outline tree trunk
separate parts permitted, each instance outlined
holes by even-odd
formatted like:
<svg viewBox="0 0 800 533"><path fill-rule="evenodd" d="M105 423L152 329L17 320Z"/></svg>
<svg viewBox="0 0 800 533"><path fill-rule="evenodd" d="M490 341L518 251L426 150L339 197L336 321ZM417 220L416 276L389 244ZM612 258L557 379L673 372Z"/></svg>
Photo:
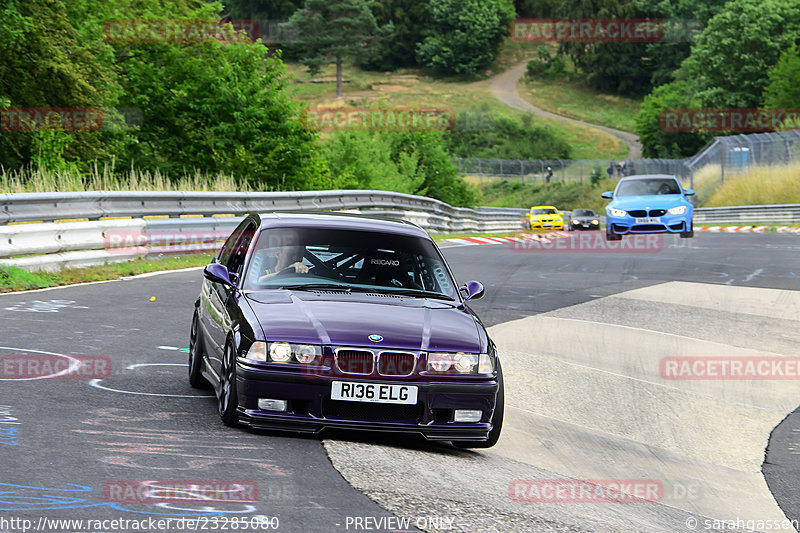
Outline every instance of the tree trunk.
<svg viewBox="0 0 800 533"><path fill-rule="evenodd" d="M342 58L337 56L336 61L336 72L337 94L337 98L342 98Z"/></svg>

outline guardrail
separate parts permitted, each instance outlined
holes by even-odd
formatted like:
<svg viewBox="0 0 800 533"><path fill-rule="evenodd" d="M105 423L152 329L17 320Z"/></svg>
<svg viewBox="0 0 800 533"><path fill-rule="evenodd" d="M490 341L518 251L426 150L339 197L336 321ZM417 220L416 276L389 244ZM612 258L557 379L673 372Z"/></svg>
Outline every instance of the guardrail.
<svg viewBox="0 0 800 533"><path fill-rule="evenodd" d="M300 211L353 211L408 220L431 232L443 233L462 232L493 232L519 229L526 209L490 208L457 208L431 198L390 192L356 190L348 191L257 193L173 192L96 192L0 194L0 262L25 268L51 270L121 261L169 250L173 253L215 249L245 214L253 212ZM131 245L116 247L110 238L123 236ZM162 238L154 240L153 236L172 235L170 244Z"/></svg>
<svg viewBox="0 0 800 533"><path fill-rule="evenodd" d="M756 223L782 223L789 224L800 223L800 204L783 204L781 205L735 206L728 207L696 208L694 212L694 221L696 225L702 223L742 224L744 225Z"/></svg>
<svg viewBox="0 0 800 533"><path fill-rule="evenodd" d="M527 209L495 208L485 207L473 209L457 208L431 198L383 191L350 190L340 191L253 193L179 192L95 192L0 194L0 262L32 269L56 269L114 262L157 253L215 249L245 214L253 212L300 211L350 211L406 219L434 233L506 231L518 229ZM704 208L695 209L695 225L708 223L739 224L771 223L790 224L800 223L800 205L769 205ZM115 248L109 236L125 235L133 245ZM173 242L168 243L163 239L152 239L153 235L172 235Z"/></svg>

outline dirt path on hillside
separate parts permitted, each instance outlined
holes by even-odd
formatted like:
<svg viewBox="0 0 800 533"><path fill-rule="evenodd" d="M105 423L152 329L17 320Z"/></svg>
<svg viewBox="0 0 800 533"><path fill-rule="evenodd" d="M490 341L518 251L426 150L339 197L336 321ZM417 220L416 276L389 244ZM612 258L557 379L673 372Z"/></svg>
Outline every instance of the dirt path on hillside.
<svg viewBox="0 0 800 533"><path fill-rule="evenodd" d="M555 114L537 107L524 100L520 95L517 89L517 84L519 80L525 73L527 62L524 62L490 79L490 90L494 96L507 105L519 110L530 112L536 115L544 117L581 125L598 129L611 135L625 143L629 149L628 159L637 159L641 157L642 147L637 136L631 133L607 127L589 123L579 120Z"/></svg>

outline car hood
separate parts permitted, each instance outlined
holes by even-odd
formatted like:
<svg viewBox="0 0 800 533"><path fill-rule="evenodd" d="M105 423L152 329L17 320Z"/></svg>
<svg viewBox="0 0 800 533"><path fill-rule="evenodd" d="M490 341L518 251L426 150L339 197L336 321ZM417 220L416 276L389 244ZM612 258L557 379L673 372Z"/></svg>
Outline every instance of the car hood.
<svg viewBox="0 0 800 533"><path fill-rule="evenodd" d="M354 346L422 351L483 352L487 349L485 333L481 335L482 327L468 309L455 303L429 299L360 293L342 294L335 296L303 291L266 291L247 295L247 300L261 326L265 340L343 346ZM369 340L369 335L379 335L384 339L377 343Z"/></svg>
<svg viewBox="0 0 800 533"><path fill-rule="evenodd" d="M636 196L628 196L616 198L607 206L615 208L626 210L650 208L651 209L659 208L666 209L681 205L685 205L688 203L682 195L640 195Z"/></svg>

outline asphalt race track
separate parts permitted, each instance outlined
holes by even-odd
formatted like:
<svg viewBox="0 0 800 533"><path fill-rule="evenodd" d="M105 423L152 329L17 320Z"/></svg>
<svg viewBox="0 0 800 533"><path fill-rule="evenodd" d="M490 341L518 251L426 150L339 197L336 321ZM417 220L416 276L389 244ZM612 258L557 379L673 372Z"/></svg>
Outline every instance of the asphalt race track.
<svg viewBox="0 0 800 533"><path fill-rule="evenodd" d="M192 304L198 294L201 272L193 270L0 297L0 533L21 531L22 519L40 531L127 531L117 523L59 526L44 519L122 520L173 519L170 525L138 530L391 531L419 528L431 531L727 531L731 528L703 528L703 518L783 518L800 520L799 413L800 394L792 382L755 383L685 382L669 389L655 386L637 357L656 357L668 336L683 356L725 345L728 354L766 353L797 357L798 329L800 278L800 236L788 234L699 234L691 241L668 237L656 253L574 253L497 245L452 247L443 250L459 281L476 279L486 284L486 297L472 304L501 348L507 348L511 405L502 439L496 448L478 453L416 441L344 434L322 440L225 428L218 418L215 399L188 387L185 363ZM652 471L654 458L664 471L693 481L656 504L530 504L510 501L508 479L579 477L634 479ZM182 503L180 497L156 504L113 491L145 480L252 487L256 497ZM68 376L44 372L46 363L92 361L93 375ZM196 523L176 522L180 518L205 517ZM651 422L666 410L658 428ZM597 400L579 405L578 397Z"/></svg>

